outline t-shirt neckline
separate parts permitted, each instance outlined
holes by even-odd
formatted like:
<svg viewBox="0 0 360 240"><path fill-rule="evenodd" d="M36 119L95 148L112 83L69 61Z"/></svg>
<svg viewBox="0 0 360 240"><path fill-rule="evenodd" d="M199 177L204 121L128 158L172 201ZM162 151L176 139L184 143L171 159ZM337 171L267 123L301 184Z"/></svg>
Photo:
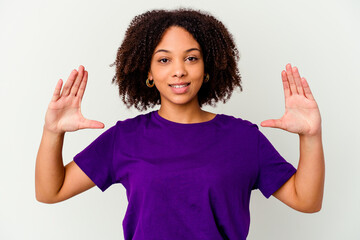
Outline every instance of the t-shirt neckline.
<svg viewBox="0 0 360 240"><path fill-rule="evenodd" d="M220 114L216 114L215 117L208 121L196 123L180 123L168 120L162 117L158 114L158 110L156 110L152 112L152 115L157 119L163 123L176 127L180 127L195 126L202 126L210 124L214 122L216 122L219 117Z"/></svg>

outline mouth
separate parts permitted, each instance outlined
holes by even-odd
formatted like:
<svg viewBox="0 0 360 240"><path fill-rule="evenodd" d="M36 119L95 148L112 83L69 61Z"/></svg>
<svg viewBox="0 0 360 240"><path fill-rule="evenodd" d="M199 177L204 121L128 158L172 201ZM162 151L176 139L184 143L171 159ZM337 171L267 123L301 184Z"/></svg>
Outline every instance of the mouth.
<svg viewBox="0 0 360 240"><path fill-rule="evenodd" d="M188 92L190 87L189 88L190 83L182 82L181 83L173 84L169 84L169 86L170 86L173 93L176 94L184 94Z"/></svg>
<svg viewBox="0 0 360 240"><path fill-rule="evenodd" d="M182 88L186 87L190 85L190 83L182 83L178 84L169 84L170 87L177 88Z"/></svg>

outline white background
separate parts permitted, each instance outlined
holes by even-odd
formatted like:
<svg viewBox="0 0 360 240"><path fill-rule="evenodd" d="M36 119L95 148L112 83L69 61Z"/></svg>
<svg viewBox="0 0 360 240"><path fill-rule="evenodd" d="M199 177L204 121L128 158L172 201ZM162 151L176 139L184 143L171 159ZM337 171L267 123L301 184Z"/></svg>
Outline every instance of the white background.
<svg viewBox="0 0 360 240"><path fill-rule="evenodd" d="M241 55L239 64L244 88L243 93L237 90L226 104L219 103L216 108L206 106L204 110L241 117L259 125L264 119L281 117L284 109L283 94L280 73L289 62L298 67L301 75L307 78L321 111L323 122L323 138L326 161L326 177L324 198L322 210L314 214L307 214L295 211L273 197L267 199L258 191L253 191L251 203L251 225L248 239L298 239L360 239L359 226L360 219L359 154L359 114L360 20L360 2L355 0L323 1L249 1L136 1L42 1L38 0L26 1L0 0L0 125L1 129L0 156L1 165L0 182L0 239L54 239L123 239L122 221L127 207L126 191L122 185L114 185L103 193L96 187L67 201L52 205L37 202L35 198L34 181L35 160L41 137L46 109L59 78L66 80L72 69L76 68L82 63L90 73L82 108L85 117L105 122L105 130L84 130L66 134L63 155L66 163L104 131L120 120L141 114L136 109L128 110L119 99L117 86L110 83L115 69L108 66L113 62L127 27L133 17L147 10L158 8L172 9L181 6L209 11L226 25L233 35ZM276 129L260 128L283 156L297 168L299 156L298 136Z"/></svg>

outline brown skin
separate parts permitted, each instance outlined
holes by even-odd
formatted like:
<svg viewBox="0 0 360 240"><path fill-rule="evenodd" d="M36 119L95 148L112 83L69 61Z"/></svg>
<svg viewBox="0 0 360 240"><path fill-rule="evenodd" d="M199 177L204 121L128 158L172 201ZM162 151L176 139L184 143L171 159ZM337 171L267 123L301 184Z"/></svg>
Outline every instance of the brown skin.
<svg viewBox="0 0 360 240"><path fill-rule="evenodd" d="M161 106L158 112L159 115L171 121L182 123L194 123L207 121L215 116L215 114L204 111L200 108L198 100L197 94L204 81L204 64L200 45L196 41L189 32L182 28L178 27L170 27L165 33L162 39L154 52L151 62L151 67L149 73L148 78L154 81L156 87L160 93L161 101ZM189 82L188 92L183 93L174 93L169 84L181 82Z"/></svg>
<svg viewBox="0 0 360 240"><path fill-rule="evenodd" d="M91 128L103 128L104 124L96 121L85 119L81 112L81 102L86 86L88 74L81 65L78 71L74 70L71 73L61 93L60 93L63 81L60 79L57 84L51 101L46 112L45 121L42 138L38 152L36 161L35 174L35 181L36 199L41 202L48 203L55 203L65 200L82 192L94 186L94 184L87 176L73 161L64 167L62 159L62 150L65 132L76 131L80 129Z"/></svg>
<svg viewBox="0 0 360 240"><path fill-rule="evenodd" d="M95 185L77 165L73 160L64 167L62 159L62 149L65 132L74 131L86 128L103 128L104 124L100 122L85 119L81 112L81 102L86 86L88 74L81 65L78 72L75 69L70 75L61 94L62 79L60 79L57 85L52 99L50 103L46 114L43 135L37 157L35 175L36 197L38 201L46 203L54 203L62 201L72 197L91 188ZM178 120L173 117L179 116L183 118L179 122L184 123L188 123L208 121L216 115L201 110L197 101L197 93L203 81L204 74L203 70L204 66L200 52L195 50L190 52L185 51L195 47L200 49L199 46L189 33L180 28L173 28L165 34L161 42L154 53L159 49L165 49L171 51L166 53L166 57L171 61L167 65L157 61L164 57L165 52L159 52L154 55L149 76L154 79L156 86L161 93L162 103L159 113L163 117L175 122ZM168 84L183 79L181 80L191 81L191 90L185 94L173 94ZM189 56L193 57L197 56L199 60L195 61Z"/></svg>
<svg viewBox="0 0 360 240"><path fill-rule="evenodd" d="M242 90L241 81L241 77L237 65L239 58L239 54L231 34L223 24L215 18L207 13L196 10L180 9L174 10L151 10L135 17L131 22L127 30L123 41L117 52L117 56L115 62L110 66L116 66L116 71L112 82L118 85L119 93L125 105L129 108L133 106L141 111L151 108L157 105L161 105L161 99L160 92L154 87L149 89L145 83L151 67L152 55L162 39L165 32L170 28L174 26L181 27L191 34L201 48L205 70L212 80L202 85L198 93L199 107L206 105L215 106L220 100L223 104L230 98L234 90L238 87Z"/></svg>
<svg viewBox="0 0 360 240"><path fill-rule="evenodd" d="M320 113L306 80L301 78L297 69L288 64L282 73L282 77L285 96L285 114L281 119L273 120L266 120L260 124L264 127L270 127L279 128L290 132L299 134L300 140L300 158L297 172L279 189L273 195L287 205L299 211L309 213L316 212L321 209L323 195L325 167L321 136L321 120ZM65 168L62 161L62 148L65 132L88 128L104 128L103 124L99 122L85 119L81 113L81 100L85 90L88 74L81 65L78 72L73 70L60 95L62 79L58 83L46 114L43 135L37 157L35 179L37 200L46 203L53 203L63 201L91 188L94 184L72 160ZM161 97L162 104L158 114L171 121L182 123L194 123L208 121L213 118L215 114L203 111L197 101L197 93L203 83L204 73L204 66L200 47L193 37L182 28L175 27L168 29L154 52L148 77L154 80ZM188 92L181 94L173 93L168 85L177 81L191 82ZM186 51L194 48L199 50Z"/></svg>
<svg viewBox="0 0 360 240"><path fill-rule="evenodd" d="M300 141L300 157L297 172L279 189L273 195L277 198L289 206L301 212L311 213L320 211L322 204L324 187L325 171L325 163L322 143L321 118L318 106L312 94L309 86L305 78L301 78L298 69L287 63L286 70L281 73L285 98L285 114L279 119L273 119L264 121L260 124L264 127L268 127L279 128L299 135Z"/></svg>

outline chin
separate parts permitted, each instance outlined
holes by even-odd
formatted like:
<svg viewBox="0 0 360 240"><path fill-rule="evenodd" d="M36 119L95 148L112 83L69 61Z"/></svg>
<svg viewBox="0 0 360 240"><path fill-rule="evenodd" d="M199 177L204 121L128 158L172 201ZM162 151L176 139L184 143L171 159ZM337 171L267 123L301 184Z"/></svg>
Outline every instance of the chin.
<svg viewBox="0 0 360 240"><path fill-rule="evenodd" d="M177 97L179 98L169 100L168 98L166 101L167 102L171 104L178 105L187 105L191 104L194 100L195 99L184 98L186 97L182 98L184 97Z"/></svg>

